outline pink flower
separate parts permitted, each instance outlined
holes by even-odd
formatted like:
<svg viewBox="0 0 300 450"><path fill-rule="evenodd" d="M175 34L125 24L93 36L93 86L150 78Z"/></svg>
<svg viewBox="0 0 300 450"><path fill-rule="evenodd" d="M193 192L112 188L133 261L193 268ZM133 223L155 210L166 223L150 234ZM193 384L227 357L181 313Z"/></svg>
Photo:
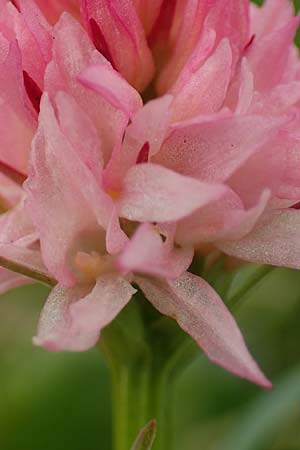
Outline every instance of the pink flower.
<svg viewBox="0 0 300 450"><path fill-rule="evenodd" d="M103 328L112 321L136 291L132 284L137 285L157 310L173 318L203 349L210 359L236 374L265 386L270 385L249 354L235 321L216 292L204 279L188 272L195 251L206 257L208 249L253 262L299 268L300 252L298 230L300 221L299 210L293 207L300 201L299 137L300 67L298 53L292 42L300 19L295 18L287 0L268 0L262 9L251 6L248 0L187 0L180 2L154 0L149 11L146 1L81 0L81 18L77 2L37 2L52 28L32 0L18 0L16 9L10 2L1 1L1 11L10 19L0 23L3 42L0 54L1 112L8 120L0 136L0 155L6 199L9 186L19 190L16 198L5 206L0 222L0 260L4 266L55 285L45 305L35 342L50 349L85 350L96 343ZM3 270L0 276L4 288L28 281ZM13 183L28 175L24 191Z"/></svg>

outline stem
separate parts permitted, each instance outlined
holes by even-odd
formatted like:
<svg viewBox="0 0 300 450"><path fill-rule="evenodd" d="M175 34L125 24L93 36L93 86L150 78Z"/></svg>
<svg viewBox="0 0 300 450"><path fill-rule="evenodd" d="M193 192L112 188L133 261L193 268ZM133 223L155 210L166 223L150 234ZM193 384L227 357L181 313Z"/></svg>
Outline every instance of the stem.
<svg viewBox="0 0 300 450"><path fill-rule="evenodd" d="M164 375L154 374L152 365L145 365L139 366L123 366L115 367L112 371L113 401L114 437L114 450L130 450L131 447L139 432L146 423L155 418L158 423L158 429L157 438L154 443L153 450L167 450L171 449L170 431L172 427L170 422L172 418L169 401L171 393L169 382Z"/></svg>
<svg viewBox="0 0 300 450"><path fill-rule="evenodd" d="M190 363L199 352L198 348L174 322L166 317L162 318L145 300L140 292L114 321L103 330L100 342L100 347L111 371L112 386L114 441L114 450L130 450L140 431L150 420L155 419L157 423L157 434L152 450L169 450L173 449L172 438L173 410L172 406L174 384L184 368Z"/></svg>

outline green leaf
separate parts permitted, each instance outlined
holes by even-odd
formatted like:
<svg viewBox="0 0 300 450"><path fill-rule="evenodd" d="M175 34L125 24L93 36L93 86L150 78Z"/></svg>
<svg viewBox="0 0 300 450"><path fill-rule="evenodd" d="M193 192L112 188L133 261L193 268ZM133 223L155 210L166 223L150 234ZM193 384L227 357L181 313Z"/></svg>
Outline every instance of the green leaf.
<svg viewBox="0 0 300 450"><path fill-rule="evenodd" d="M243 413L239 412L239 418L233 423L231 431L223 438L216 450L231 450L235 449L242 450L254 450L271 448L272 441L277 437L279 432L285 428L295 417L295 411L299 416L300 388L300 365L297 366L287 373L276 382L273 390L262 394L253 402L249 406Z"/></svg>
<svg viewBox="0 0 300 450"><path fill-rule="evenodd" d="M157 425L155 420L153 419L141 430L131 450L151 450L152 447L156 436Z"/></svg>

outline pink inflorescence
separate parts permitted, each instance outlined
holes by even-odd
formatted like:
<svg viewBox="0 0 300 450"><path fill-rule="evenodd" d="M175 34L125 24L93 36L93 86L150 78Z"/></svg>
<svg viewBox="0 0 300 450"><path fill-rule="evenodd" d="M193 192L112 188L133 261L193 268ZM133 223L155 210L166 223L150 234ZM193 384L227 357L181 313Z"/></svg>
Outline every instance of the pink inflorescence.
<svg viewBox="0 0 300 450"><path fill-rule="evenodd" d="M199 344L210 359L236 374L265 386L270 385L248 352L234 319L214 289L202 278L188 271L195 253L206 258L222 255L256 263L300 268L300 210L294 206L300 201L300 61L294 38L299 22L288 0L267 0L261 9L246 0L63 0L0 0L0 209L0 262L5 267L0 270L1 291L38 279L55 285L44 307L34 342L51 350L86 350L98 341L101 329L110 323L133 296L136 284L159 312L173 318Z"/></svg>

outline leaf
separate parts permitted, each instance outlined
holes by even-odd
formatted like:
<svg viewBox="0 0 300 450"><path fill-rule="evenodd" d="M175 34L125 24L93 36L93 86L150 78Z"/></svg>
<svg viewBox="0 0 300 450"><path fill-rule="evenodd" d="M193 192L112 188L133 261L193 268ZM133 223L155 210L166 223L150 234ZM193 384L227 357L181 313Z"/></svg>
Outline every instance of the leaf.
<svg viewBox="0 0 300 450"><path fill-rule="evenodd" d="M157 426L156 420L154 419L153 419L141 430L131 450L151 450L153 444L156 436Z"/></svg>
<svg viewBox="0 0 300 450"><path fill-rule="evenodd" d="M291 370L274 383L274 390L261 395L245 410L243 414L239 413L239 418L233 424L232 428L228 434L223 437L216 450L230 450L234 449L243 450L254 450L270 448L270 444L276 436L280 430L284 428L295 416L295 412L299 412L300 392L300 365L298 365Z"/></svg>

